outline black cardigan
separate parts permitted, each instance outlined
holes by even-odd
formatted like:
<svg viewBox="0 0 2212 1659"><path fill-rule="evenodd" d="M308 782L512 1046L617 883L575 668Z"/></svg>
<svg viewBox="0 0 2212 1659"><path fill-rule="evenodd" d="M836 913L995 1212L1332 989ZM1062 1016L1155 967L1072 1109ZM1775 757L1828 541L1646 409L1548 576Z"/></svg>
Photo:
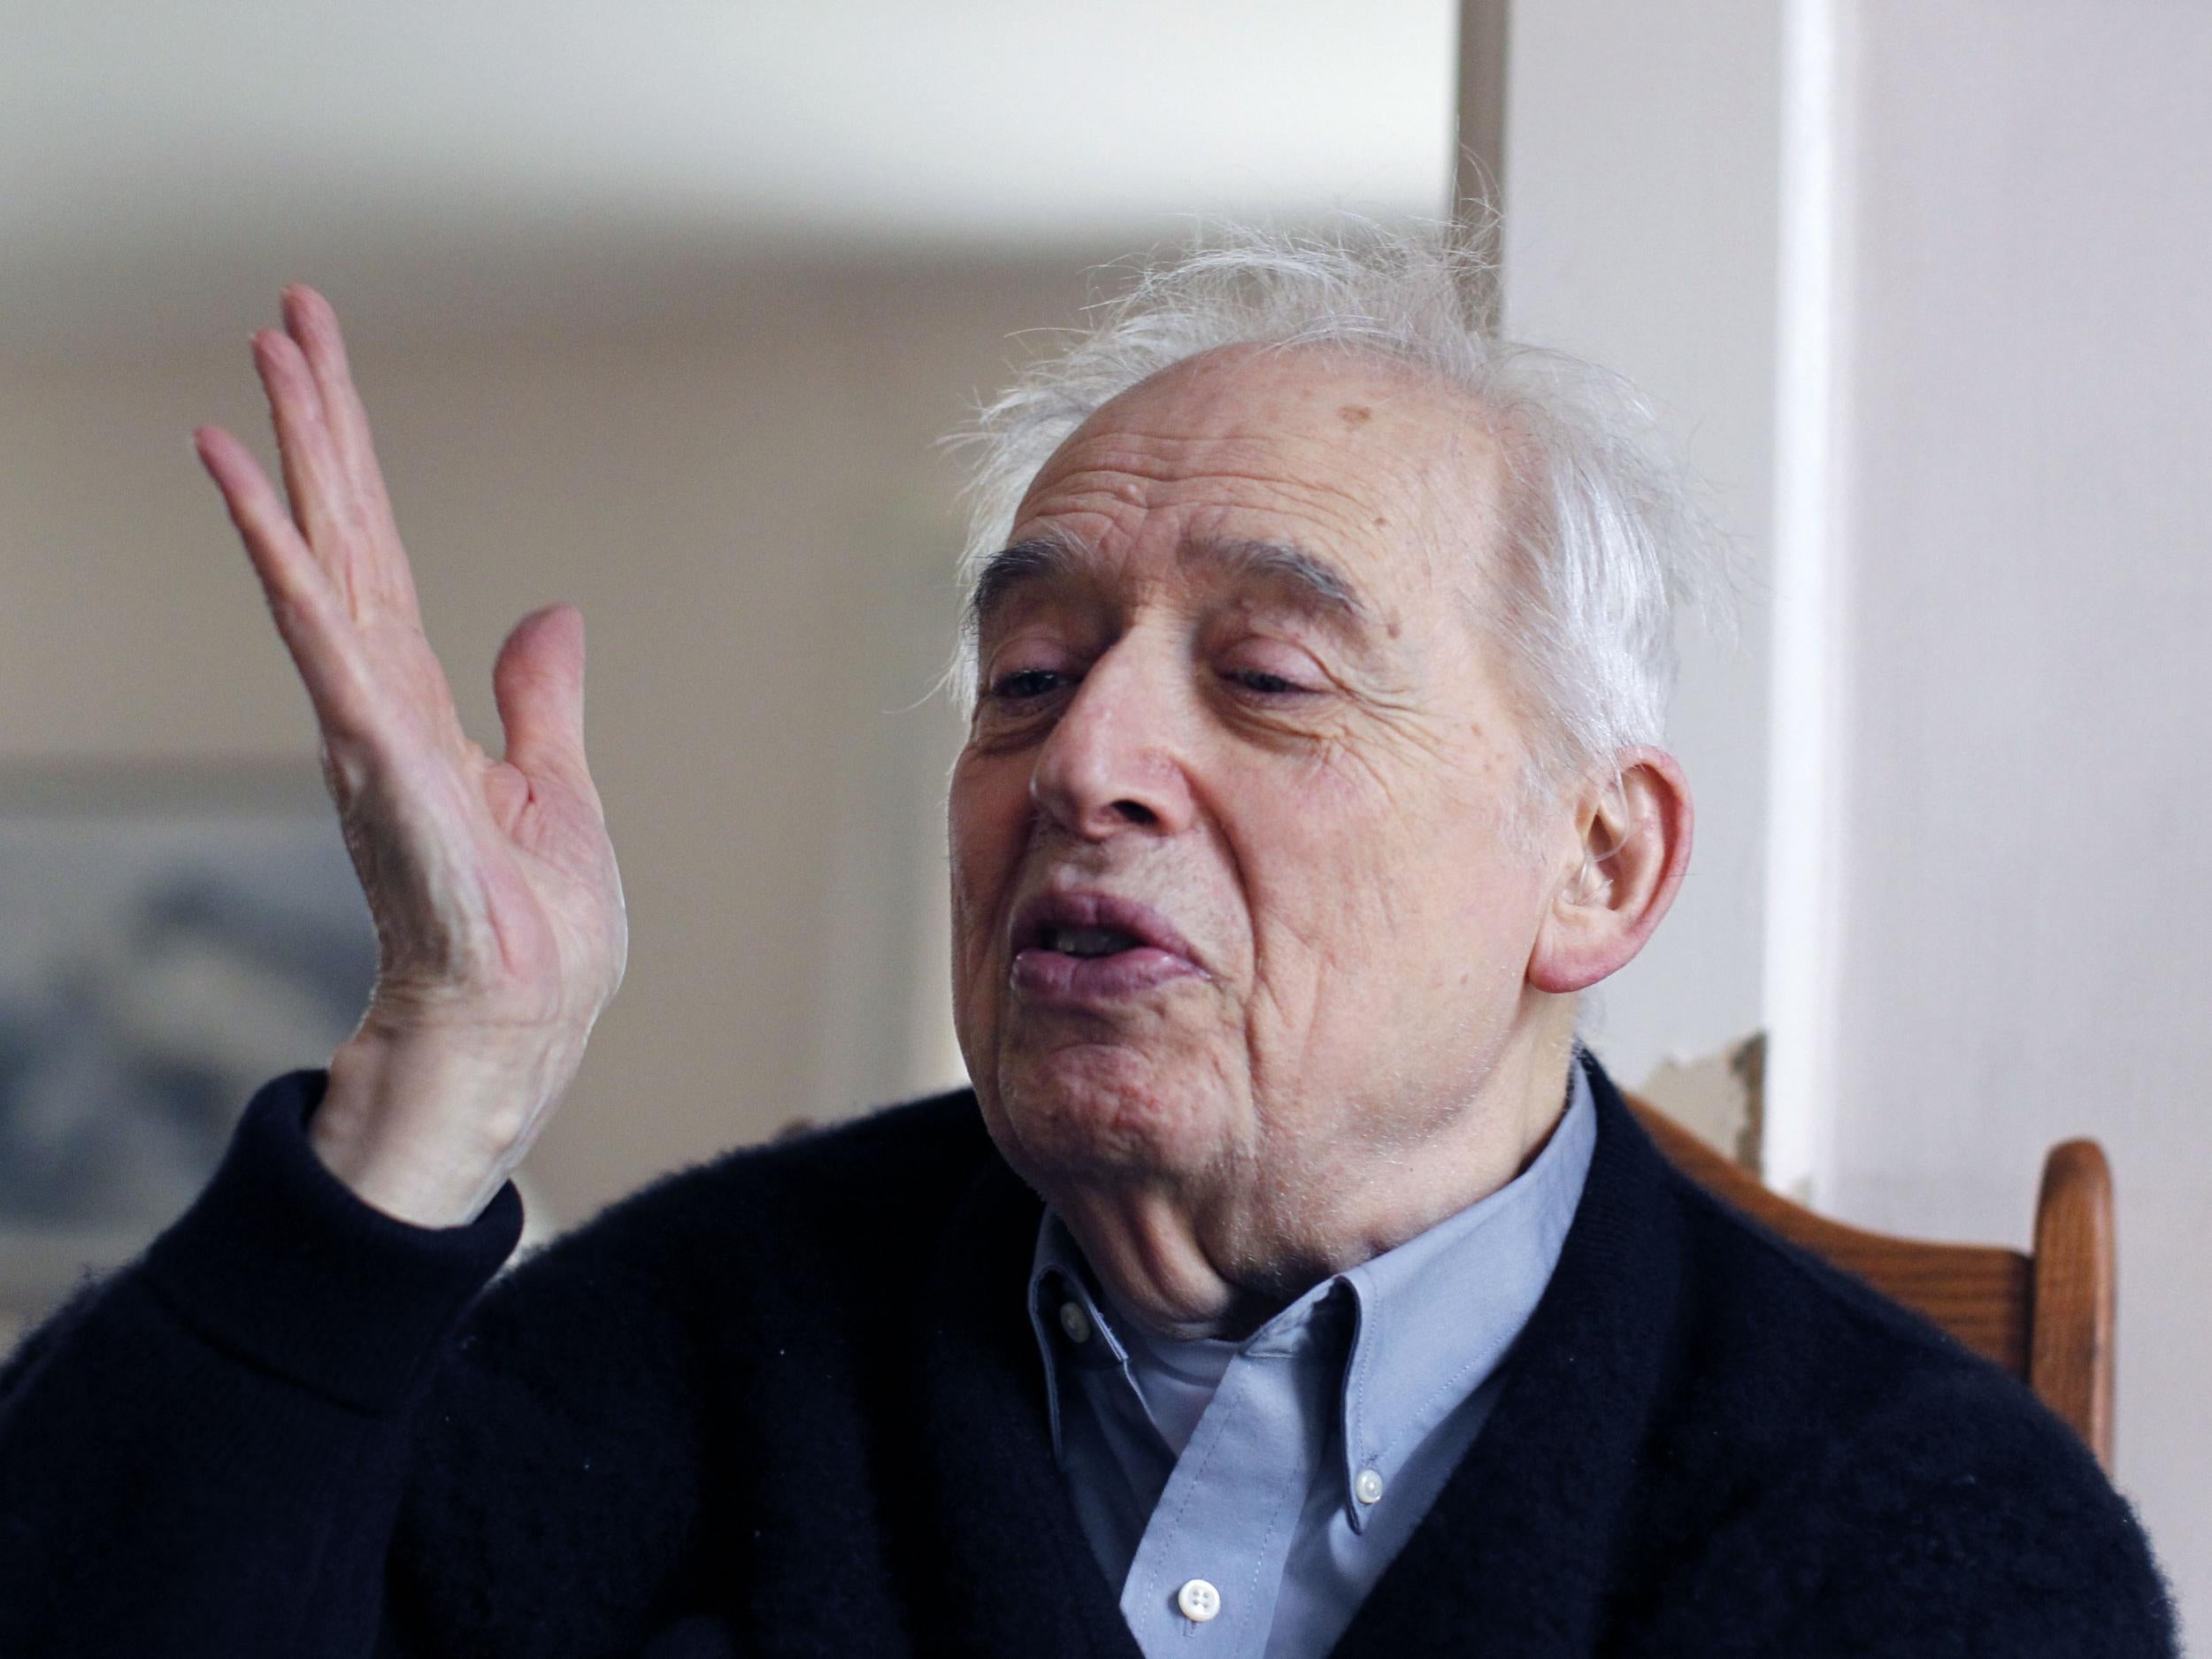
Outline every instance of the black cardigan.
<svg viewBox="0 0 2212 1659"><path fill-rule="evenodd" d="M302 1132L326 1077L306 1070L257 1091L211 1186L137 1262L81 1289L0 1368L0 1655L1094 1655L1137 1654L1054 1469L1023 1288L1041 1204L996 1154L965 1090L669 1173L495 1279L522 1219L511 1185L468 1227L415 1229L360 1202L319 1164ZM2169 1655L2176 1647L2169 1594L2136 1517L2073 1434L2021 1386L1917 1318L1748 1222L1671 1170L1593 1064L1599 1132L1587 1183L1553 1279L1515 1352L1494 1416L1335 1650L1345 1655Z"/></svg>

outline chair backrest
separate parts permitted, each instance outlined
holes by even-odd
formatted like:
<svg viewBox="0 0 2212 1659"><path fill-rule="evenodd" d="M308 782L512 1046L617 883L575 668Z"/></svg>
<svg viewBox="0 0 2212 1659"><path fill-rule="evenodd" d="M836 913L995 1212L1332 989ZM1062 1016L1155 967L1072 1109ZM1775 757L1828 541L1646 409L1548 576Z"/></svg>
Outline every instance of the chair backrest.
<svg viewBox="0 0 2212 1659"><path fill-rule="evenodd" d="M2110 1475L2114 1423L2115 1233L2109 1166L2094 1140L2073 1139L2056 1144L2047 1155L2036 1207L2032 1255L2001 1247L1933 1242L1878 1233L1832 1220L1775 1192L1649 1102L1629 1094L1631 1110L1676 1166L1726 1202L1933 1321L1965 1345L2019 1378L2082 1437Z"/></svg>

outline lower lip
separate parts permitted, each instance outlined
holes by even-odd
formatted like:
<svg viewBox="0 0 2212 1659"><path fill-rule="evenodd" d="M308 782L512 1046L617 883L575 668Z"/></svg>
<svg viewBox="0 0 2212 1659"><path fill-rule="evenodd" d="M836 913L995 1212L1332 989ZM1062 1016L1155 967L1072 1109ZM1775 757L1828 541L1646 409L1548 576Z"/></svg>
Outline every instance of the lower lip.
<svg viewBox="0 0 2212 1659"><path fill-rule="evenodd" d="M1087 1006L1128 1000L1179 979L1199 975L1199 968L1188 959L1156 947L1143 947L1102 956L1087 957L1034 948L1021 950L1013 960L1010 986L1024 1000L1044 1005Z"/></svg>

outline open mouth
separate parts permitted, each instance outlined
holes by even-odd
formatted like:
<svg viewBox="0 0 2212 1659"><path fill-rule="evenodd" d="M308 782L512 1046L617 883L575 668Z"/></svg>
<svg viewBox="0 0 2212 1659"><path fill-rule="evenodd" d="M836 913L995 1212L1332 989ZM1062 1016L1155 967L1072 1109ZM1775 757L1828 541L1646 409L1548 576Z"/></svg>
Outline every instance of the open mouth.
<svg viewBox="0 0 2212 1659"><path fill-rule="evenodd" d="M1084 958L1097 958L1139 948L1144 941L1130 932L1119 928L1088 926L1057 926L1046 929L1040 941L1039 949Z"/></svg>
<svg viewBox="0 0 2212 1659"><path fill-rule="evenodd" d="M1025 999L1047 1003L1094 1003L1130 998L1180 978L1203 974L1194 952L1163 914L1137 901L1098 891L1059 891L1035 894L1018 906L1011 927L1012 964L1010 983Z"/></svg>

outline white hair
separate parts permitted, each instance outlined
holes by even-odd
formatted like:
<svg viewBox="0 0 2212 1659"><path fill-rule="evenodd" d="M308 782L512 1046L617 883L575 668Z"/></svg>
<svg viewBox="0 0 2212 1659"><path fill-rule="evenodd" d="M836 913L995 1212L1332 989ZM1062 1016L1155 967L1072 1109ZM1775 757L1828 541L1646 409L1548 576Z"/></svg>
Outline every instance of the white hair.
<svg viewBox="0 0 2212 1659"><path fill-rule="evenodd" d="M1347 215L1326 234L1225 226L1168 262L1146 265L1122 295L1090 306L1094 320L1056 354L1033 364L947 442L973 447L970 533L960 571L964 599L1006 539L1025 488L1057 447L1108 400L1185 359L1225 345L1330 346L1424 371L1469 397L1477 424L1493 437L1506 472L1495 583L1476 613L1514 667L1509 679L1533 714L1525 806L1594 769L1609 771L1620 749L1663 741L1676 667L1674 633L1677 611L1691 605L1719 617L1720 544L1683 468L1663 443L1651 406L1618 376L1560 351L1499 339L1483 323L1493 273L1486 234L1425 221L1395 227ZM964 611L960 647L949 677L964 710L977 694L973 617Z"/></svg>

